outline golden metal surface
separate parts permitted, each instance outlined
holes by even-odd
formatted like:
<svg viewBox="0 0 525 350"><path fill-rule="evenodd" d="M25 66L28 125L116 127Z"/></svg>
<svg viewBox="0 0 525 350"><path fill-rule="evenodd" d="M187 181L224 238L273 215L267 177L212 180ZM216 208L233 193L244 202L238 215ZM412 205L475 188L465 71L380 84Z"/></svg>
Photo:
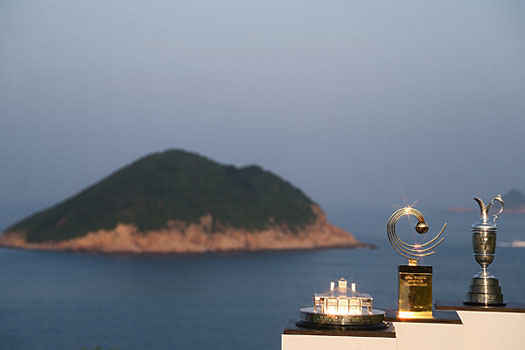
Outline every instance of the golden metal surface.
<svg viewBox="0 0 525 350"><path fill-rule="evenodd" d="M428 231L428 227L422 214L417 210L411 207L406 207L398 210L392 214L387 223L387 234L392 247L401 255L411 260L420 260L422 257L434 254L433 249L439 245L444 240L441 236L447 226L446 222L438 234L428 242L421 244L409 244L400 239L396 231L396 224L402 217L411 215L416 217L418 220L416 227L416 232L423 234Z"/></svg>
<svg viewBox="0 0 525 350"><path fill-rule="evenodd" d="M398 317L401 318L411 319L418 318L432 318L433 316L432 312L416 312L402 311L398 311Z"/></svg>
<svg viewBox="0 0 525 350"><path fill-rule="evenodd" d="M404 271L399 271L398 276L398 305L399 317L412 318L425 318L432 317L432 272L421 272L417 271L429 267L417 266L403 266L413 271L408 272Z"/></svg>

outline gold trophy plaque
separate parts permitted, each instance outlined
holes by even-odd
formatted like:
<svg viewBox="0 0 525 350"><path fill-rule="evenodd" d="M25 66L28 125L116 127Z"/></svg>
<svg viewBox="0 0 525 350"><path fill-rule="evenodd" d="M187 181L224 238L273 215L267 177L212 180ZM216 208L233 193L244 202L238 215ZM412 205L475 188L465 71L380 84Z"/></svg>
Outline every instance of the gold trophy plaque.
<svg viewBox="0 0 525 350"><path fill-rule="evenodd" d="M418 221L415 227L416 232L420 234L424 234L428 232L429 228L422 214L417 210L411 207L405 207L394 212L388 221L387 226L387 232L389 240L393 248L402 256L408 258L408 265L398 265L398 317L403 318L432 318L432 266L418 265L418 261L423 257L431 255L435 253L433 249L439 245L444 239L442 235L447 225L446 222L438 234L428 242L420 244L409 244L400 239L396 232L396 224L403 216L415 216Z"/></svg>

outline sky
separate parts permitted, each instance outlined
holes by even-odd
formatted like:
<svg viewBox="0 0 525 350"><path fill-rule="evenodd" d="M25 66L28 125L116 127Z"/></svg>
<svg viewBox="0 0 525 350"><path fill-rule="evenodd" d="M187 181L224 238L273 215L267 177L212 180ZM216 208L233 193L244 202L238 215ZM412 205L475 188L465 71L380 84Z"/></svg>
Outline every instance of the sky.
<svg viewBox="0 0 525 350"><path fill-rule="evenodd" d="M471 197L489 198L514 188L525 191L525 4L521 1L435 1L183 0L132 1L128 0L2 0L0 4L0 210L6 222L61 201L141 156L175 147L202 154L221 163L243 166L256 163L298 186L327 211L389 210L418 200L417 208L443 209L453 206L477 208Z"/></svg>

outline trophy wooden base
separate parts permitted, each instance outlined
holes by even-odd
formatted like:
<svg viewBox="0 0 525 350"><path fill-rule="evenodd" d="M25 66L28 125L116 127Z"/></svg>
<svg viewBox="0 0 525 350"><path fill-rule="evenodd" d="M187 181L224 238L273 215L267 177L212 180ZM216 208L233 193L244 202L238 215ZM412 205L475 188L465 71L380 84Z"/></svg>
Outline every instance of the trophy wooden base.
<svg viewBox="0 0 525 350"><path fill-rule="evenodd" d="M398 270L398 318L432 318L432 266L423 266L399 265Z"/></svg>

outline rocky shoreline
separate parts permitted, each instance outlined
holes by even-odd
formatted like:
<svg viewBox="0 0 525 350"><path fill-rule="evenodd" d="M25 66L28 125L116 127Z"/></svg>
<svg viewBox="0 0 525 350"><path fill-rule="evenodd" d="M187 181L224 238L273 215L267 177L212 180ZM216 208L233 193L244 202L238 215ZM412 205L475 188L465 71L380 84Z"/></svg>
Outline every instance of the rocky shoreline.
<svg viewBox="0 0 525 350"><path fill-rule="evenodd" d="M23 232L6 232L0 236L0 247L37 250L72 251L103 253L194 253L244 251L277 250L302 250L332 248L354 248L370 246L359 241L350 233L328 222L324 213L321 209L317 207L317 221L297 232L292 232L287 227L273 226L262 231L254 232L239 229L227 228L220 231L211 233L211 216L203 216L199 223L188 225L177 221L168 222L167 227L156 231L140 232L135 225L119 223L114 230L100 230L88 233L84 236L68 240L56 242L43 242L37 243L27 242Z"/></svg>

